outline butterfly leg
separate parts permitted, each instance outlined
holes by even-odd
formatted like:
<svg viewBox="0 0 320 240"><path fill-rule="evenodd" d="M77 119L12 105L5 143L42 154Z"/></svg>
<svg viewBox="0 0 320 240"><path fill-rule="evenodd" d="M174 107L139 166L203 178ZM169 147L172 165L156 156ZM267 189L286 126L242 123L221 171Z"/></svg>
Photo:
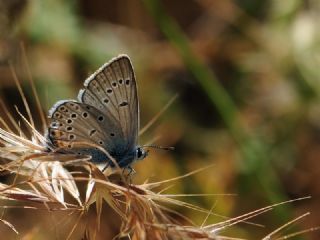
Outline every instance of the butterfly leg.
<svg viewBox="0 0 320 240"><path fill-rule="evenodd" d="M123 168L122 173L124 177L125 177L129 184L130 186L132 182L132 178L131 178L133 174L137 173L136 172L131 166L126 166L128 167Z"/></svg>
<svg viewBox="0 0 320 240"><path fill-rule="evenodd" d="M128 177L131 176L137 172L130 166L128 166L124 168L123 167L122 174ZM125 172L128 171L128 172L126 175Z"/></svg>
<svg viewBox="0 0 320 240"><path fill-rule="evenodd" d="M130 176L136 173L136 172L130 165L126 168L129 170L128 175Z"/></svg>

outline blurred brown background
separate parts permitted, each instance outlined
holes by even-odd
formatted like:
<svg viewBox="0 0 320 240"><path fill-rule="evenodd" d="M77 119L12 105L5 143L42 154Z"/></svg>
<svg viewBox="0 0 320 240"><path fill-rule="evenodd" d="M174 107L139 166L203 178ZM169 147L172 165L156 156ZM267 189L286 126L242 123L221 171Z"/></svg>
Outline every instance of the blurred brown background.
<svg viewBox="0 0 320 240"><path fill-rule="evenodd" d="M225 230L223 234L229 236L255 239L260 238L290 220L306 212L312 213L284 234L320 225L320 181L320 98L320 37L319 33L320 2L315 0L266 0L262 1L244 0L140 1L121 0L117 1L89 0L76 1L48 0L1 0L0 5L0 81L1 97L13 112L15 103L24 113L8 62L13 64L26 92L30 104L35 110L35 103L31 93L20 43L25 46L30 70L46 112L57 100L75 98L85 78L105 62L121 53L127 53L131 58L137 75L141 112L141 126L145 125L177 92L180 96L158 121L139 140L144 144L155 138L158 145L175 146L176 150L172 152L153 151L147 159L134 165L137 174L133 177L136 183L163 180L181 175L208 165L215 164L206 170L175 183L167 193L238 194L234 196L185 197L181 199L208 209L213 208L214 213L228 217L234 217L279 202L300 197L313 196L309 199L279 207L251 221L262 224L265 228L244 224L239 224ZM34 210L23 211L23 218L21 211L5 212L4 217L14 223L23 236L37 236L40 240L46 226L37 225L42 214L34 215ZM178 210L200 225L206 215L182 208ZM306 234L304 239L319 239L319 231ZM226 220L222 217L209 217L207 224ZM106 226L116 227L111 218L105 217ZM0 230L9 235L7 228L0 225Z"/></svg>

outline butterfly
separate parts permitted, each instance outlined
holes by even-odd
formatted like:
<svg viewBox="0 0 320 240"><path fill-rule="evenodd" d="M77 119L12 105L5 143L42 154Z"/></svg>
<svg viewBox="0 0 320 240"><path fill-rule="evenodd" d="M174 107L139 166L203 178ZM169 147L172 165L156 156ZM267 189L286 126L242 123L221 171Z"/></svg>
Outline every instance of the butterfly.
<svg viewBox="0 0 320 240"><path fill-rule="evenodd" d="M139 119L139 105L137 91L137 86L134 71L130 59L127 55L120 55L103 65L84 82L83 89L79 90L78 100L62 100L57 102L49 111L50 125L48 129L48 138L54 147L68 153L90 156L93 163L98 164L105 164L105 168L109 166L113 167L117 166L121 168L131 168L131 164L136 160L142 159L146 157L148 152L138 145Z"/></svg>

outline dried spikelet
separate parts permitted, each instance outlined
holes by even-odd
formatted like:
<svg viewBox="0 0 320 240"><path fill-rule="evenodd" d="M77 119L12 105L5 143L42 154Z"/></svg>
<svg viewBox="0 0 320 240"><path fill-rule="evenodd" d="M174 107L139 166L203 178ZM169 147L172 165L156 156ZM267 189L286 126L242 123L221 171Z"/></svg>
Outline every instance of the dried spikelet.
<svg viewBox="0 0 320 240"><path fill-rule="evenodd" d="M171 211L164 206L170 204L186 207L209 214L211 212L178 200L170 196L152 191L154 187L162 184L162 182L139 185L133 185L121 174L115 174L111 172L104 175L97 166L88 161L91 158L80 158L74 155L59 154L53 151L49 151L44 143L44 137L32 127L33 136L31 140L22 135L18 135L0 128L0 140L1 144L0 151L2 163L1 170L16 174L16 177L11 185L0 184L0 198L18 202L42 203L48 210L79 210L82 218L93 203L97 211L97 222L96 229L86 228L85 233L85 239L94 239L96 235L91 233L98 231L99 227L103 204L107 203L121 218L122 223L118 237L130 236L131 239L228 239L219 235L220 231L233 225L247 220L262 213L272 210L276 205L269 206L217 224L200 227L191 224L186 226L171 218ZM70 172L65 166L70 164L83 166L83 171L77 174ZM77 182L86 182L86 198L81 200ZM67 202L65 196L67 192L75 201ZM0 219L5 225L12 226L12 230L17 232L13 226L5 220ZM77 227L78 222L70 232L69 238ZM24 176L23 180L18 180L18 176ZM317 230L314 228L307 231Z"/></svg>
<svg viewBox="0 0 320 240"><path fill-rule="evenodd" d="M77 156L61 154L49 151L44 143L46 139L30 125L28 121L24 118L27 125L32 128L33 136L31 140L0 128L0 136L1 146L0 151L3 163L0 170L16 174L16 176L24 176L22 181L15 180L11 185L0 184L0 188L1 198L16 201L20 201L44 204L50 210L63 208L68 209L78 209L84 212L93 204L96 204L97 214L97 228L99 228L99 220L101 215L103 202L105 202L114 209L122 219L122 224L119 236L126 236L130 235L133 239L196 239L198 238L217 239L210 231L189 226L181 226L171 220L161 206L161 202L173 202L173 200L152 192L150 189L154 185L144 185L138 186L129 184L122 174L113 174L106 176L94 165L89 162L89 158L81 159ZM68 165L75 162L83 166L87 173L76 177L66 169L64 165ZM77 181L87 181L85 201L81 200L79 191L77 187ZM76 203L68 203L65 198L65 192L72 196ZM116 175L118 178L114 179Z"/></svg>
<svg viewBox="0 0 320 240"><path fill-rule="evenodd" d="M108 204L119 216L122 223L117 237L127 237L134 239L231 239L221 236L220 232L226 228L249 219L265 212L272 210L276 205L269 206L216 224L199 227L191 223L186 225L172 218L172 211L165 206L170 205L182 206L211 215L211 211L180 201L171 196L154 192L153 188L163 183L187 176L196 172L162 182L139 185L130 184L130 179L123 175L122 170L118 173L108 172L103 174L98 167L90 162L90 157L81 157L70 154L61 154L46 145L46 138L35 129L33 122L20 115L31 133L31 137L27 138L11 115L7 112L15 131L11 130L8 123L0 119L3 126L0 130L0 159L2 163L0 169L16 176L11 184L0 184L0 198L16 202L22 202L24 208L40 209L40 207L26 206L25 203L41 204L50 211L59 210L67 210L80 212L78 219L69 233L68 239L72 236L79 224L80 218L85 216L90 206L95 205L96 209L96 224L92 230L89 225L84 231L84 239L95 239L97 230L99 230L103 204ZM86 182L85 199L82 199L78 186L78 182ZM67 169L67 165L80 166L81 172L72 172ZM17 233L16 229L7 221L1 217L0 221ZM270 239L274 234L280 232L281 227L265 237ZM66 198L66 194L71 195L71 200ZM20 87L18 87L22 97L24 96ZM29 119L33 118L28 110ZM290 224L297 220L292 220ZM308 229L312 231L317 229Z"/></svg>

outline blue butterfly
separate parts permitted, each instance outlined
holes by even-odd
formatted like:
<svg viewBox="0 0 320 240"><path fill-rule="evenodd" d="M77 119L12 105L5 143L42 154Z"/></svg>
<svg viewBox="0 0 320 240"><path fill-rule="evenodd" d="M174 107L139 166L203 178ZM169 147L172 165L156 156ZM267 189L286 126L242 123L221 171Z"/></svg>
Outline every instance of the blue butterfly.
<svg viewBox="0 0 320 240"><path fill-rule="evenodd" d="M78 100L65 100L59 101L49 110L49 117L51 121L48 131L48 137L52 144L59 149L63 149L64 152L82 155L87 155L91 156L91 161L96 164L104 164L113 167L117 165L121 168L131 168L131 164L136 160L145 158L148 152L138 145L139 117L139 105L137 93L137 87L133 68L130 59L127 55L120 55L101 67L84 82L84 88L79 91Z"/></svg>

